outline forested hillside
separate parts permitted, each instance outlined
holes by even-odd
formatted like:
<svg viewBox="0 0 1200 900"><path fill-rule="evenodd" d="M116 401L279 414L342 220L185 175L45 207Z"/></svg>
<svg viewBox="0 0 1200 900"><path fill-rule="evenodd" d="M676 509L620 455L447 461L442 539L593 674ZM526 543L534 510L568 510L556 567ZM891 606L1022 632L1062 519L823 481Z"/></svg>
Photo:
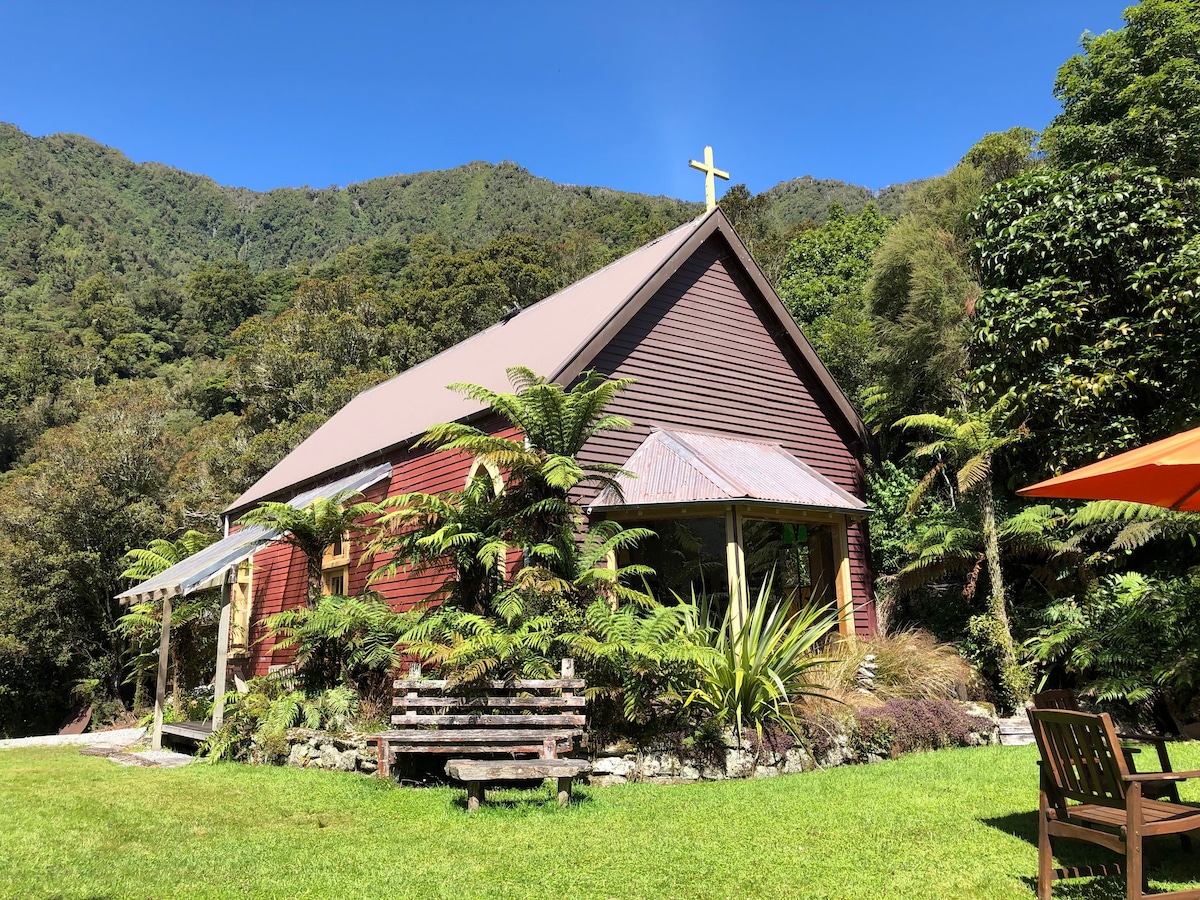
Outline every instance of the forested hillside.
<svg viewBox="0 0 1200 900"><path fill-rule="evenodd" d="M1200 9L1185 0L1142 0L1119 32L1087 38L1051 86L1062 111L1041 136L1021 126L979 138L950 172L878 193L805 175L756 195L734 184L721 204L799 324L877 435L869 476L873 554L883 626L926 628L961 647L1001 706L1017 707L1036 684L1073 686L1151 724L1173 728L1200 716L1200 682L1194 675L1200 623L1196 517L1126 504L1028 504L1014 490L1047 476L1200 423L1200 192ZM156 164L133 164L117 151L76 136L32 137L0 125L0 561L0 735L51 729L81 697L105 715L133 703L131 644L115 604L127 550L216 525L218 511L356 393L494 323L516 304L527 306L701 212L697 203L549 183L510 163L387 177L344 188L243 191Z"/></svg>
<svg viewBox="0 0 1200 900"><path fill-rule="evenodd" d="M700 204L548 182L511 163L475 163L444 171L385 177L343 188L247 191L154 163L135 164L118 151L77 135L28 136L12 125L0 125L0 503L6 524L0 535L0 734L54 727L79 683L103 704L121 696L127 662L111 596L120 588L125 551L189 528L215 530L220 510L354 394L494 323L514 305L533 303L703 211ZM857 210L870 195L865 189L804 179L788 188L789 205L776 211L766 195L753 198L764 248L782 253L785 233L814 225L836 199Z"/></svg>

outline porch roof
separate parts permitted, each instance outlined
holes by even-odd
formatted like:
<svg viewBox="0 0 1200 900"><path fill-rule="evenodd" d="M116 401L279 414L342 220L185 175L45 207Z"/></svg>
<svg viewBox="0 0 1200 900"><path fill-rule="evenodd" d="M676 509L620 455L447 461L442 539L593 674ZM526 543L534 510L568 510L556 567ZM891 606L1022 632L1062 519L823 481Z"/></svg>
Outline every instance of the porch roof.
<svg viewBox="0 0 1200 900"><path fill-rule="evenodd" d="M622 466L635 477L618 477L620 492L608 487L588 506L589 512L638 507L712 503L750 502L863 516L871 512L864 502L841 488L777 444L713 434L672 429L654 429Z"/></svg>
<svg viewBox="0 0 1200 900"><path fill-rule="evenodd" d="M263 545L278 537L280 532L259 526L249 526L240 529L162 572L117 595L116 599L123 603L143 602L189 594L199 590L220 586L227 569L245 560ZM391 475L391 464L383 464L306 491L287 501L293 507L302 508L317 499L348 491L359 492Z"/></svg>

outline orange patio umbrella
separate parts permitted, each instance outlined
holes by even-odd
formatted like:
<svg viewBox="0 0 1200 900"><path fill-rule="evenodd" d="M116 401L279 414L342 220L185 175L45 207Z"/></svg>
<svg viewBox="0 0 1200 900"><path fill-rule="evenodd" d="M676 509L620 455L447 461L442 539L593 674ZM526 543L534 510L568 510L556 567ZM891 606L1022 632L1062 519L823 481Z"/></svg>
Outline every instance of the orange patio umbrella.
<svg viewBox="0 0 1200 900"><path fill-rule="evenodd" d="M1020 496L1100 500L1119 500L1155 505L1175 510L1200 511L1200 428L1196 428L1018 490Z"/></svg>

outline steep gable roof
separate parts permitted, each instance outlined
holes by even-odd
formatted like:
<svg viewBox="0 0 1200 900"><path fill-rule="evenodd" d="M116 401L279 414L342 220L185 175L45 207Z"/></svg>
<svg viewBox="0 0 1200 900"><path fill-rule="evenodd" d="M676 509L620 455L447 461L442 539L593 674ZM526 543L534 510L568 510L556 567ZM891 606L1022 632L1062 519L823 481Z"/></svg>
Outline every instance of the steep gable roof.
<svg viewBox="0 0 1200 900"><path fill-rule="evenodd" d="M467 418L484 410L481 404L445 388L455 382L479 384L494 390L508 390L507 369L519 364L566 385L585 370L598 353L709 237L718 232L726 239L748 275L852 431L866 439L863 424L761 272L719 208L672 231L550 297L355 397L240 497L227 510L238 511L293 487L412 441L434 424Z"/></svg>

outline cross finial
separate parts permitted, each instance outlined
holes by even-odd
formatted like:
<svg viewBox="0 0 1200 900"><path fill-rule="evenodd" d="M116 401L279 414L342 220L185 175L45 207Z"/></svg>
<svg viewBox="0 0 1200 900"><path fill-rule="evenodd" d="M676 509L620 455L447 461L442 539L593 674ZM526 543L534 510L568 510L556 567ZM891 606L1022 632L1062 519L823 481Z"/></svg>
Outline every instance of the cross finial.
<svg viewBox="0 0 1200 900"><path fill-rule="evenodd" d="M715 168L713 157L713 151L711 146L706 146L704 150L704 163L693 160L689 160L689 167L705 172L706 176L705 183L707 211L711 211L716 208L715 183L714 177L719 177L725 180L729 180L729 173Z"/></svg>

